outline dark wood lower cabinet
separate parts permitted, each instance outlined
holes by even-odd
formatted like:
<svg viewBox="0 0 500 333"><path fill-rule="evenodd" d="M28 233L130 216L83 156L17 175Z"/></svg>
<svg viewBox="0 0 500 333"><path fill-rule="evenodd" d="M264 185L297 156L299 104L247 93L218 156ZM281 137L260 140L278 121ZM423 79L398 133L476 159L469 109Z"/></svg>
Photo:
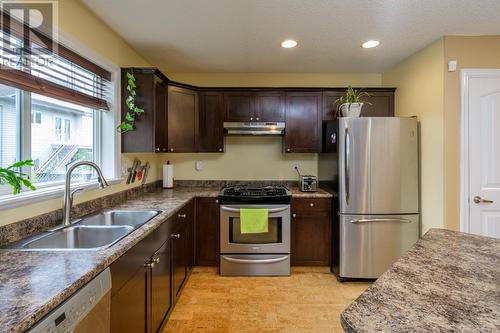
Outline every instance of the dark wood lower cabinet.
<svg viewBox="0 0 500 333"><path fill-rule="evenodd" d="M174 299L177 299L179 293L184 283L188 273L189 263L189 246L187 230L187 224L180 223L173 229L172 240L172 271L173 295Z"/></svg>
<svg viewBox="0 0 500 333"><path fill-rule="evenodd" d="M172 304L172 299L171 294L172 290L171 281L171 241L166 241L150 260L149 265L153 265L149 268L150 280L150 291L147 295L151 295L150 309L151 331L149 332L157 332L161 326L164 319L171 308Z"/></svg>
<svg viewBox="0 0 500 333"><path fill-rule="evenodd" d="M193 200L182 208L178 215L168 219L164 222L154 231L124 254L110 266L112 278L111 305L111 333L141 333L155 333L161 330L168 315L175 303L182 286L185 282L191 268L192 248L192 233L194 214L194 201Z"/></svg>
<svg viewBox="0 0 500 333"><path fill-rule="evenodd" d="M195 230L194 234L195 238L195 255L194 264L197 266L219 266L219 250L220 246L219 225L220 208L216 198L210 197L202 198L196 198L196 207Z"/></svg>
<svg viewBox="0 0 500 333"><path fill-rule="evenodd" d="M146 272L144 269L140 269L137 273L132 275L128 281L122 287L111 299L111 333L129 333L146 332L147 327L146 302L146 280L147 282Z"/></svg>
<svg viewBox="0 0 500 333"><path fill-rule="evenodd" d="M295 266L330 266L332 247L331 241L332 237L331 220L331 199L327 198L292 198L291 211L292 215L291 224L291 264Z"/></svg>

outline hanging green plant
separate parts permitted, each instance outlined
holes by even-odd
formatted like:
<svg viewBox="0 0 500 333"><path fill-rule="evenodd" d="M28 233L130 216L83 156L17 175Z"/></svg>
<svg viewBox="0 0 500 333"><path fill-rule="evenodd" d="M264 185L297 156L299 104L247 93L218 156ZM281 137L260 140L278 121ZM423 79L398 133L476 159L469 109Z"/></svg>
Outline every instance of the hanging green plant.
<svg viewBox="0 0 500 333"><path fill-rule="evenodd" d="M34 165L33 160L22 160L11 165L6 168L0 168L0 185L7 184L11 187L14 195L19 194L24 186L34 191L36 188L31 182L28 175L16 170L24 167L33 167Z"/></svg>
<svg viewBox="0 0 500 333"><path fill-rule="evenodd" d="M127 72L126 74L127 78L127 90L129 94L126 99L125 102L129 110L127 111L123 120L121 124L117 128L118 132L123 133L135 130L135 125L134 127L135 122L140 115L140 114L145 113L143 109L136 105L136 80L135 76L131 73Z"/></svg>

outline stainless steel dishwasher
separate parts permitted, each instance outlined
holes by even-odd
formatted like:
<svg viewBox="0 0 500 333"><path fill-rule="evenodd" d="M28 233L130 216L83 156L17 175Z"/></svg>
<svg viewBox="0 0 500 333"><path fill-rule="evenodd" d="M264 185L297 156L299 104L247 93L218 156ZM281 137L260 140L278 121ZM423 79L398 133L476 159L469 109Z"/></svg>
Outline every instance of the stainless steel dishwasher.
<svg viewBox="0 0 500 333"><path fill-rule="evenodd" d="M108 268L80 289L64 302L31 328L27 332L34 333L64 333L68 332L83 333L110 333L110 306L111 276L109 268Z"/></svg>

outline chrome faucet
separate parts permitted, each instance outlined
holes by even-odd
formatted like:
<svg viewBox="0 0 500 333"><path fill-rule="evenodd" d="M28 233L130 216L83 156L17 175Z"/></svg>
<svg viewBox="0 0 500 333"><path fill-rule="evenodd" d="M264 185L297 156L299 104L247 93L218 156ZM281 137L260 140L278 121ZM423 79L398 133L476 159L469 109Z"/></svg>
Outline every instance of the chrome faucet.
<svg viewBox="0 0 500 333"><path fill-rule="evenodd" d="M71 175L74 169L80 166L85 165L89 166L95 169L98 175L99 187L102 189L108 186L108 184L102 173L102 172L98 165L92 162L88 161L80 161L75 163L67 170L66 174L64 194L63 215L63 220L62 225L66 226L70 225L71 211L73 200L75 193L82 190L82 188L78 188L71 192L70 187L71 179Z"/></svg>

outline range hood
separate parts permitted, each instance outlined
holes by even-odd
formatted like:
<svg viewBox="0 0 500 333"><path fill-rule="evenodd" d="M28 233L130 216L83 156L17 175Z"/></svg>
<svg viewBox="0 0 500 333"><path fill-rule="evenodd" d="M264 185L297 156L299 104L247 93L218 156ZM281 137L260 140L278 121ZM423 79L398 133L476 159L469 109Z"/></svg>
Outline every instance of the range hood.
<svg viewBox="0 0 500 333"><path fill-rule="evenodd" d="M224 122L224 131L226 135L251 135L255 136L274 135L283 135L285 128L285 122Z"/></svg>

